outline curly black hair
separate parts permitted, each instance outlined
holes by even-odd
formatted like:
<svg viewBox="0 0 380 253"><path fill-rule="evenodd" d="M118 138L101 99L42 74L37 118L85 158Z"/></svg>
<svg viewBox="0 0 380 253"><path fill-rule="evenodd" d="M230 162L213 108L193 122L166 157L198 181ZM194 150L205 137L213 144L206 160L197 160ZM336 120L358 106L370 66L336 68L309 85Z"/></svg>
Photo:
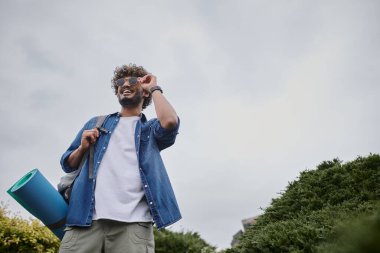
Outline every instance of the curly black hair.
<svg viewBox="0 0 380 253"><path fill-rule="evenodd" d="M117 92L118 87L116 84L116 80L126 77L142 77L148 74L148 73L142 66L138 66L135 64L130 63L129 65L123 65L119 67L116 67L114 71L114 75L112 79L111 80L111 86L113 89L116 96ZM144 98L142 109L144 109L151 104L152 99L152 95L150 93L149 96Z"/></svg>

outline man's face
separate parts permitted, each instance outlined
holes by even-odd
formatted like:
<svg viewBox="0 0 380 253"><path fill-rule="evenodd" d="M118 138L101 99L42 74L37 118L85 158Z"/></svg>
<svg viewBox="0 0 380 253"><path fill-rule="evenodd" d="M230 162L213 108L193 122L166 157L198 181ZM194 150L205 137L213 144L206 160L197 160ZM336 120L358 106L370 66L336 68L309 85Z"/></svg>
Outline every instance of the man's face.
<svg viewBox="0 0 380 253"><path fill-rule="evenodd" d="M131 77L126 77L125 80L124 84L120 86L118 86L117 91L117 95L119 102L122 106L122 107L129 108L135 108L141 105L142 105L144 91L143 90L140 83L132 84L130 84L128 79Z"/></svg>

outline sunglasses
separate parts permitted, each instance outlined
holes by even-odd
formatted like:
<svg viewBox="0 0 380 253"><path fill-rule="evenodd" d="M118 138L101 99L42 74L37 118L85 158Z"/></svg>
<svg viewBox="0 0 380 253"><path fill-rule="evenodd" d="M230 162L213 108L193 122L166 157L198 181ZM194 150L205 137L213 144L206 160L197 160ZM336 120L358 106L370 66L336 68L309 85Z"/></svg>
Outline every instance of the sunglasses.
<svg viewBox="0 0 380 253"><path fill-rule="evenodd" d="M128 82L129 85L136 85L138 82L138 78L136 77L132 77L128 78L121 78L116 80L115 83L118 86L122 86L126 83L124 82Z"/></svg>

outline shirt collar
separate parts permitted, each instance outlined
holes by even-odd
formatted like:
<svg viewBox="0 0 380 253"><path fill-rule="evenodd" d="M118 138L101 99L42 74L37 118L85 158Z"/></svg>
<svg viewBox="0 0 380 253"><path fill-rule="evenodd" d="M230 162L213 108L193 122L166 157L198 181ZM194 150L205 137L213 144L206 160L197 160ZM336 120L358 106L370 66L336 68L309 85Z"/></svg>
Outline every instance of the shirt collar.
<svg viewBox="0 0 380 253"><path fill-rule="evenodd" d="M144 123L148 120L147 119L144 113L141 113L139 116L142 123ZM110 115L116 115L118 118L121 117L120 114L120 112L117 112Z"/></svg>

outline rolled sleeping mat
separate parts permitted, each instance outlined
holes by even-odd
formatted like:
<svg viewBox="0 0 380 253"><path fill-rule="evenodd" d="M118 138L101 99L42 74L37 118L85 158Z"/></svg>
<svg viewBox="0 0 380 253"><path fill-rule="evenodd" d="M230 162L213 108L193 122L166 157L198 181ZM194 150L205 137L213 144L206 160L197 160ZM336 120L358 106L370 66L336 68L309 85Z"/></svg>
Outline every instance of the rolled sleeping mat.
<svg viewBox="0 0 380 253"><path fill-rule="evenodd" d="M68 206L63 198L59 193L40 172L37 168L28 173L15 183L7 192L20 204L29 212L34 216L45 224L58 238L62 239L64 235L64 231Z"/></svg>

